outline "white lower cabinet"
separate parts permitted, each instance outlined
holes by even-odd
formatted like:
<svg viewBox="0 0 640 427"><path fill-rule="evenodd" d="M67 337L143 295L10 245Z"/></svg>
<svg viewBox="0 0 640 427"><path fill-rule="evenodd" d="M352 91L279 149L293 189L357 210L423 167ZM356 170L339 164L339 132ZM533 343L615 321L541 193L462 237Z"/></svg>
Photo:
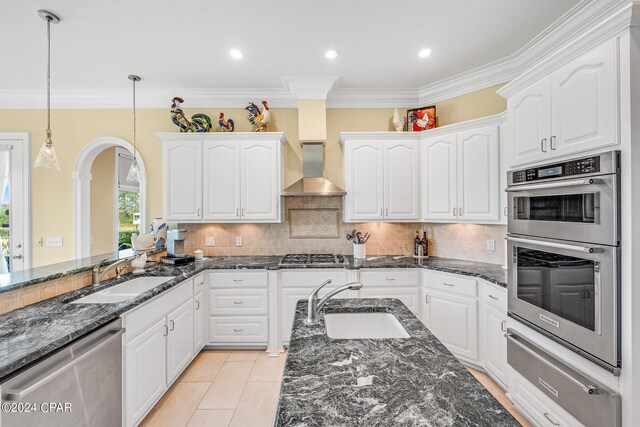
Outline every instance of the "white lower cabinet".
<svg viewBox="0 0 640 427"><path fill-rule="evenodd" d="M193 329L194 333L193 346L194 356L204 347L206 340L206 333L205 335L207 316L205 292L201 292L195 295L194 295L193 304L193 319L194 325Z"/></svg>
<svg viewBox="0 0 640 427"><path fill-rule="evenodd" d="M167 382L170 383L178 376L191 360L193 355L194 324L193 309L193 300L190 299L173 311L167 315L168 326L167 345Z"/></svg>
<svg viewBox="0 0 640 427"><path fill-rule="evenodd" d="M507 345L506 332L507 313L492 305L488 304L483 301L481 312L481 344L484 367L488 374L504 388L506 388L508 383Z"/></svg>
<svg viewBox="0 0 640 427"><path fill-rule="evenodd" d="M359 280L363 285L359 292L359 298L395 298L401 300L416 316L420 316L421 311L420 284L420 269L362 269L359 273Z"/></svg>

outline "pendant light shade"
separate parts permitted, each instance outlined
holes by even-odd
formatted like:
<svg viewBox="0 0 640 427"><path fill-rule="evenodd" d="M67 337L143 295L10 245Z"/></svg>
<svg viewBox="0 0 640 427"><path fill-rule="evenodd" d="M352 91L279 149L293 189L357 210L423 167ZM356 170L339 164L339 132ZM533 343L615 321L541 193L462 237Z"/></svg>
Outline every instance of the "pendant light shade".
<svg viewBox="0 0 640 427"><path fill-rule="evenodd" d="M129 75L128 79L132 81L133 87L133 137L134 145L133 160L126 179L131 182L140 182L140 172L137 160L137 152L136 129L136 82L141 80L139 76L135 75Z"/></svg>
<svg viewBox="0 0 640 427"><path fill-rule="evenodd" d="M39 16L47 22L47 124L45 140L34 162L34 167L39 168L49 168L59 170L61 169L51 137L52 135L50 123L50 78L51 58L50 27L52 23L56 24L60 22L60 19L54 14L45 10L39 10L38 12Z"/></svg>

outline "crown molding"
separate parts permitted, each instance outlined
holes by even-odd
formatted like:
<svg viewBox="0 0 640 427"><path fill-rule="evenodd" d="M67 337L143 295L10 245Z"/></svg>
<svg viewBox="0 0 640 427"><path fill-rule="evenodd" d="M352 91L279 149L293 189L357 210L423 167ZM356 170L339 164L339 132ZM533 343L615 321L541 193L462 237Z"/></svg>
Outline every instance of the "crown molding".
<svg viewBox="0 0 640 427"><path fill-rule="evenodd" d="M290 92L295 99L300 100L307 99L326 100L329 94L337 85L340 79L339 75L332 77L282 77L283 84L286 90Z"/></svg>
<svg viewBox="0 0 640 427"><path fill-rule="evenodd" d="M327 108L413 108L418 105L418 98L416 90L412 89L341 89L333 91L327 101Z"/></svg>
<svg viewBox="0 0 640 427"><path fill-rule="evenodd" d="M157 132L156 135L161 141L195 141L199 142L204 141L250 141L254 142L259 141L278 141L284 144L287 140L283 132Z"/></svg>

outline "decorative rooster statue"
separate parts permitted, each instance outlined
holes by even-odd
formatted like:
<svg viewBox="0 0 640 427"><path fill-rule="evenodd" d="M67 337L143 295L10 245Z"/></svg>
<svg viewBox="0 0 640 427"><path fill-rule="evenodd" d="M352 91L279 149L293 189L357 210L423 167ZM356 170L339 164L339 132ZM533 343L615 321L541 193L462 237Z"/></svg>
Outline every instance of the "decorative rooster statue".
<svg viewBox="0 0 640 427"><path fill-rule="evenodd" d="M251 102L245 109L249 112L249 120L252 125L256 126L255 132L266 132L267 126L270 121L270 112L266 101L262 101L263 108L261 112L257 105Z"/></svg>
<svg viewBox="0 0 640 427"><path fill-rule="evenodd" d="M171 113L172 122L180 128L180 132L209 132L212 126L211 119L207 115L200 113L193 115L190 120L186 117L180 103L184 102L183 98L177 97L172 98Z"/></svg>
<svg viewBox="0 0 640 427"><path fill-rule="evenodd" d="M219 124L222 132L233 132L234 130L234 121L231 119L226 119L225 121L224 113L220 113L219 118Z"/></svg>
<svg viewBox="0 0 640 427"><path fill-rule="evenodd" d="M396 131L400 132L404 131L404 127L406 122L406 117L404 116L400 117L399 113L397 108L394 110L392 122Z"/></svg>

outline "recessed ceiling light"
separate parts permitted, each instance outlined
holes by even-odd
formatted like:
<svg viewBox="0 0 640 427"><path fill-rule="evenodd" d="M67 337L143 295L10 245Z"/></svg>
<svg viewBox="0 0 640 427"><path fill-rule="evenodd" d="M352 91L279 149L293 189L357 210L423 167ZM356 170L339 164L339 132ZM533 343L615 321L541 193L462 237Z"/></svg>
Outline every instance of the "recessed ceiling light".
<svg viewBox="0 0 640 427"><path fill-rule="evenodd" d="M240 50L236 49L231 49L229 52L232 58L236 59L240 59L243 58L243 54Z"/></svg>
<svg viewBox="0 0 640 427"><path fill-rule="evenodd" d="M334 59L338 56L338 52L335 50L331 49L325 52L325 57L329 59Z"/></svg>
<svg viewBox="0 0 640 427"><path fill-rule="evenodd" d="M420 58L425 58L431 55L432 51L431 49L426 48L421 50L420 50L418 54Z"/></svg>

